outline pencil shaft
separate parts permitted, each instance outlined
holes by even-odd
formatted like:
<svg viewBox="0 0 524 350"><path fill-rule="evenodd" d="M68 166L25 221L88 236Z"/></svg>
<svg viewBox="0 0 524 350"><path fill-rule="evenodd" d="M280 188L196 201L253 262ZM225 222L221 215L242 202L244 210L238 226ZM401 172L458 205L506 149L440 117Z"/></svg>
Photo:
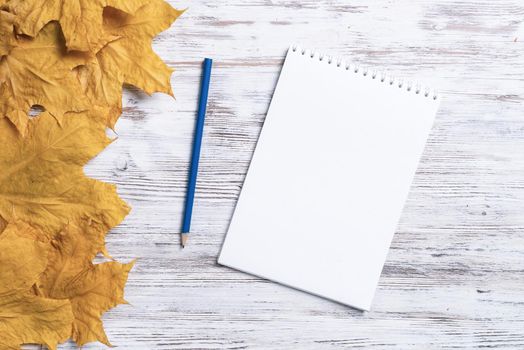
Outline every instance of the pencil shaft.
<svg viewBox="0 0 524 350"><path fill-rule="evenodd" d="M212 63L211 59L206 58L204 61L204 68L201 85L199 104L197 120L194 136L194 140L191 161L189 176L188 186L185 205L185 211L183 221L182 233L189 233L190 228L196 185L202 137L205 118L208 95Z"/></svg>

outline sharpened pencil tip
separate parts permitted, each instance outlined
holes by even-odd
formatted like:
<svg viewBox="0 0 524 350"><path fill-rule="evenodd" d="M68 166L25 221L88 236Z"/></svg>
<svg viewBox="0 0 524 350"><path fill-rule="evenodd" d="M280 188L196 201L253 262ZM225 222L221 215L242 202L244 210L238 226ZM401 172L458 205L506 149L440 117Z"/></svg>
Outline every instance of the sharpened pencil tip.
<svg viewBox="0 0 524 350"><path fill-rule="evenodd" d="M187 243L189 236L188 234L181 234L181 244L182 248L186 248L184 247L188 244Z"/></svg>

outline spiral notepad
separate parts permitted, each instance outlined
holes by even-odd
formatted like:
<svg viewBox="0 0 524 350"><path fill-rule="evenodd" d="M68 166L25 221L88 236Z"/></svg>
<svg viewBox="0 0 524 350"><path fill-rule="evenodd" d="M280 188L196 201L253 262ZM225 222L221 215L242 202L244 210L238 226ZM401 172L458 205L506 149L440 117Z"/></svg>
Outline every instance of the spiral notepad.
<svg viewBox="0 0 524 350"><path fill-rule="evenodd" d="M362 68L338 59L294 46L289 49L218 262L225 265L364 310L369 310L390 245L437 110L440 98L433 91L374 70Z"/></svg>

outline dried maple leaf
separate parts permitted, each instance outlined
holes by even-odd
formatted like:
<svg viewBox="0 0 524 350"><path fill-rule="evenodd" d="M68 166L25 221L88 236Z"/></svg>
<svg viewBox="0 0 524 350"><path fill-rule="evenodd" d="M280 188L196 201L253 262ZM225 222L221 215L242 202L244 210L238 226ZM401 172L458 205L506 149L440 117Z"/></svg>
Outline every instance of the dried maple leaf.
<svg viewBox="0 0 524 350"><path fill-rule="evenodd" d="M148 2L147 0L12 0L7 3L9 10L16 14L18 19L16 25L19 33L34 36L48 23L55 20L59 22L65 37L68 50L88 51L95 52L100 46L100 38L104 38L103 21L103 11L105 7L109 6L129 13L133 13L139 8Z"/></svg>
<svg viewBox="0 0 524 350"><path fill-rule="evenodd" d="M43 344L52 349L56 349L57 344L68 339L71 333L73 318L71 303L67 300L54 300L30 294L30 289L44 270L47 264L49 244L29 238L36 234L32 232L23 232L34 230L26 225L17 223L8 225L0 235L0 349L19 349L20 345L30 343Z"/></svg>
<svg viewBox="0 0 524 350"><path fill-rule="evenodd" d="M115 124L122 112L122 83L118 82L122 80L116 77L117 73L110 71L102 71L102 70L97 60L89 62L85 65L80 66L75 69L78 75L79 80L83 88L83 91L93 104L97 108L105 112L101 114L105 117L102 121L103 125L107 126L114 130Z"/></svg>
<svg viewBox="0 0 524 350"><path fill-rule="evenodd" d="M104 263L95 265L91 263L93 247L93 242L88 233L83 229L70 225L56 237L52 243L53 247L50 252L49 265L40 280L39 288L43 295L55 299L70 299L74 316L72 338L80 346L93 341L99 341L111 347L103 328L101 317L103 313L119 304L126 303L123 297L128 274L134 263L122 264L115 262Z"/></svg>
<svg viewBox="0 0 524 350"><path fill-rule="evenodd" d="M2 217L0 215L0 233L4 231L4 230L7 226L8 224L6 220Z"/></svg>
<svg viewBox="0 0 524 350"><path fill-rule="evenodd" d="M0 10L0 57L8 54L15 45L16 47L16 38L14 34L14 29L13 25L15 17L13 14ZM1 1L0 4L1 7Z"/></svg>
<svg viewBox="0 0 524 350"><path fill-rule="evenodd" d="M7 117L15 124L23 135L27 127L28 117L28 112L33 105L41 105L59 121L67 111L73 111L77 112L89 109L89 102L83 94L79 94L81 87L72 69L80 64L85 63L86 58L81 55L67 55L65 49L59 27L57 23L49 23L38 35L35 39L22 38L18 41L16 46L10 51L9 55L3 56L0 62L0 118Z"/></svg>
<svg viewBox="0 0 524 350"><path fill-rule="evenodd" d="M78 73L86 94L93 103L99 106L112 106L108 119L107 125L112 128L121 113L122 99L122 85L126 83L137 87L149 94L160 92L173 95L171 87L170 78L173 71L154 53L151 46L152 38L159 33L167 29L184 12L175 9L163 0L153 0L136 11L134 16L112 8L106 8L104 15L105 30L109 35L113 35L115 39L109 42L98 52L93 60L84 66L77 67Z"/></svg>
<svg viewBox="0 0 524 350"><path fill-rule="evenodd" d="M6 119L0 119L0 135L3 145L0 149L0 214L8 223L19 219L33 226L41 229L51 237L69 223L87 221L104 233L121 222L129 211L129 207L117 196L115 186L88 178L84 175L82 167L105 147L110 143L103 128L87 113L68 113L63 119L61 125L46 111L39 116L30 120L26 137L22 137Z"/></svg>
<svg viewBox="0 0 524 350"><path fill-rule="evenodd" d="M126 83L142 89L147 93L162 92L172 95L170 77L172 72L151 49L152 38L171 24L182 13L161 0L0 0L0 138L3 143L0 153L0 311L0 349L18 349L20 344L29 342L42 343L51 348L69 336L81 346L95 339L110 346L100 318L104 312L125 301L123 296L128 274L133 265L112 262L94 265L91 261L99 251L105 253L105 234L126 216L130 208L117 196L115 187L86 177L81 169L86 163L110 143L103 126L113 127L121 112L122 85ZM28 119L28 110L35 105L43 106L45 111L35 119ZM11 280L15 281L4 292L1 283ZM20 251L18 240L24 240L24 248L35 251ZM23 265L14 265L18 255L22 256ZM2 254L3 250L12 248L13 254ZM14 31L31 36L16 36Z"/></svg>
<svg viewBox="0 0 524 350"><path fill-rule="evenodd" d="M37 118L30 120L26 137L22 137L6 119L0 119L0 137L5 143L5 148L0 149L0 198L0 216L4 222L17 222L20 218L28 221L31 225L43 229L35 238L50 241L52 246L49 255L49 264L40 278L36 290L38 296L55 299L67 300L71 305L74 318L72 322L72 338L80 345L97 340L109 345L100 317L105 311L123 302L123 290L131 264L123 265L115 262L93 265L91 261L100 250L105 253L104 240L107 230L119 223L128 212L128 206L117 197L114 186L86 178L81 167L110 142L100 124L93 122L94 117L86 113L69 113L64 116L61 126L48 112L44 112Z"/></svg>

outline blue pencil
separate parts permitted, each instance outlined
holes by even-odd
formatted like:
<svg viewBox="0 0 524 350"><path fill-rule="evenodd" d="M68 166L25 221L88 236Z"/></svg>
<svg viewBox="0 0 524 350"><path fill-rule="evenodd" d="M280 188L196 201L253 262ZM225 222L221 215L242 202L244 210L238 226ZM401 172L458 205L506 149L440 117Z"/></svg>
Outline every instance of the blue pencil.
<svg viewBox="0 0 524 350"><path fill-rule="evenodd" d="M194 138L188 185L187 193L186 197L182 231L181 234L181 243L182 247L186 246L189 234L195 193L200 153L206 110L212 64L212 59L205 58L203 65L203 73L202 77L200 95L198 113Z"/></svg>

